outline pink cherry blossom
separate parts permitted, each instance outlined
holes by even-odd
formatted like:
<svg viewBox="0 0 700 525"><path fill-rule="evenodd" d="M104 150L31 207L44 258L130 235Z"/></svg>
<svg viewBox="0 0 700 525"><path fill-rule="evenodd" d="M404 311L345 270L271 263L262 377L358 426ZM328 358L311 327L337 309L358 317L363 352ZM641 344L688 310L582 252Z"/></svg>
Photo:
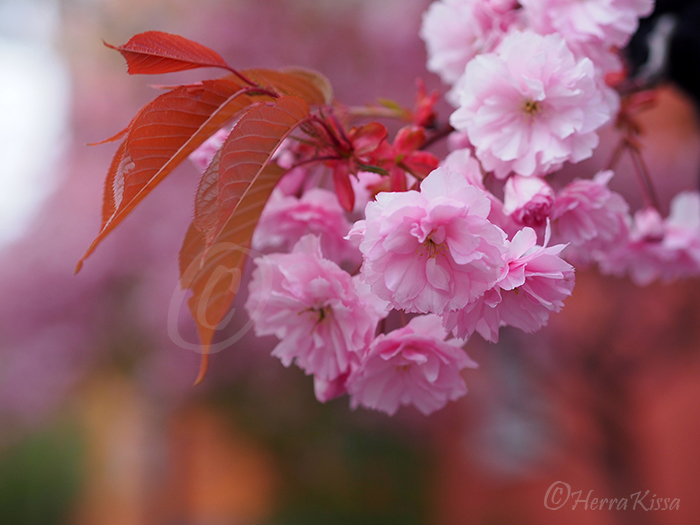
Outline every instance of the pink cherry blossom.
<svg viewBox="0 0 700 525"><path fill-rule="evenodd" d="M526 177L518 175L514 175L508 178L504 187L504 203L503 212L511 216L517 224L534 228L544 228L551 213L554 202L554 190L540 177Z"/></svg>
<svg viewBox="0 0 700 525"><path fill-rule="evenodd" d="M439 314L465 306L491 288L500 274L504 263L501 255L505 249L505 233L486 219L490 208L490 201L485 192L469 184L461 174L441 166L422 181L420 192L412 191L394 193L384 192L378 194L376 200L366 205L366 220L356 222L348 237L358 244L364 259L361 276L371 287L372 292L392 303L394 307L410 312L431 313Z"/></svg>
<svg viewBox="0 0 700 525"><path fill-rule="evenodd" d="M347 389L351 397L351 407L363 406L393 415L401 405L413 405L422 413L427 415L466 394L467 388L459 370L477 367L462 348L463 341L455 339L444 341L447 334L442 327L440 318L434 315L414 317L405 327L378 336L364 353L359 366L352 371L347 381Z"/></svg>
<svg viewBox="0 0 700 525"><path fill-rule="evenodd" d="M473 185L481 189L485 189L483 179L483 175L480 164L473 156L471 150L465 148L454 151L447 155L441 165L446 166L450 169L461 173L469 184Z"/></svg>
<svg viewBox="0 0 700 525"><path fill-rule="evenodd" d="M221 128L190 154L189 159L202 174L207 168L216 154L230 134L230 130Z"/></svg>
<svg viewBox="0 0 700 525"><path fill-rule="evenodd" d="M504 203L494 195L491 192L487 193L491 202L491 208L488 217L489 221L500 228L506 235L508 239L512 238L516 233L522 229L522 225L517 223L512 216L504 212Z"/></svg>
<svg viewBox="0 0 700 525"><path fill-rule="evenodd" d="M571 294L575 281L573 267L558 256L565 246L561 245L547 247L547 237L544 246L536 245L537 235L533 229L526 227L517 233L509 244L507 252L504 257L507 265L497 284L483 296L463 309L448 313L445 319L445 328L452 331L459 337L469 337L475 330L486 339L494 342L498 341L498 329L503 326L512 326L529 333L536 331L547 323L550 313L560 311L563 306L563 300Z"/></svg>
<svg viewBox="0 0 700 525"><path fill-rule="evenodd" d="M572 52L579 58L588 57L596 66L601 74L623 70L623 64L615 49L625 47L638 26L638 19L650 14L653 9L654 0L588 0L582 1L560 0L522 0L523 16L530 28L541 34L559 33L563 36Z"/></svg>
<svg viewBox="0 0 700 525"><path fill-rule="evenodd" d="M518 0L481 0L495 13L504 14L517 9L519 4Z"/></svg>
<svg viewBox="0 0 700 525"><path fill-rule="evenodd" d="M536 331L547 323L550 313L560 311L566 298L571 295L575 283L574 268L559 256L565 245L558 245L547 247L547 237L543 246L536 246L537 238L535 232L529 228L525 228L513 238L506 255L508 270L506 277L497 284L502 289L502 300L498 307L501 320L507 325L516 327L528 333Z"/></svg>
<svg viewBox="0 0 700 525"><path fill-rule="evenodd" d="M471 143L469 140L468 136L465 132L455 131L448 135L447 142L448 150L453 151L464 149L471 149L472 147Z"/></svg>
<svg viewBox="0 0 700 525"><path fill-rule="evenodd" d="M442 165L463 175L466 181L470 184L486 191L484 183L484 177L479 162L473 155L469 148L455 150L448 155L441 164ZM496 197L493 193L487 191L486 194L490 201L490 210L487 219L492 223L502 229L508 236L512 236L520 229L522 225L513 220L510 214L505 214L503 202Z"/></svg>
<svg viewBox="0 0 700 525"><path fill-rule="evenodd" d="M571 243L565 253L568 259L582 264L601 257L613 247L625 242L628 234L628 230L631 219L629 215L629 206L621 195L610 190L606 187L614 174L610 170L600 172L591 180L575 179L557 194L552 216L554 234L556 242Z"/></svg>
<svg viewBox="0 0 700 525"><path fill-rule="evenodd" d="M477 54L492 51L500 41L508 28L517 22L516 2L497 0L488 1L480 0L443 0L434 2L424 14L420 35L426 44L428 55L427 69L439 75L446 84L455 84L462 75L468 62Z"/></svg>
<svg viewBox="0 0 700 525"><path fill-rule="evenodd" d="M373 339L378 320L387 314L386 305L374 297L368 297L367 288L331 261L323 258L318 238L309 234L300 240L290 254L275 254L259 257L249 286L250 294L245 306L250 315L254 317L256 335L276 335L281 341L271 353L280 358L286 367L293 361L308 374L314 374L319 380L331 382L350 370L350 364Z"/></svg>
<svg viewBox="0 0 700 525"><path fill-rule="evenodd" d="M287 251L303 236L309 233L320 236L322 251L326 257L339 263L346 260L359 263L360 254L345 238L351 226L334 192L319 188L311 188L299 198L291 195L285 195L278 189L274 190L263 211L253 237L252 247L257 250L271 248Z"/></svg>
<svg viewBox="0 0 700 525"><path fill-rule="evenodd" d="M496 53L479 55L469 62L460 89L460 107L452 114L450 121L456 129L466 132L484 169L495 172L497 177L504 178L512 172L525 176L544 175L561 167L565 161L578 162L589 157L598 143L597 129L609 121L614 114L596 77L593 64L588 58L576 59L561 36L556 34L544 36L528 31L511 33L503 40Z"/></svg>
<svg viewBox="0 0 700 525"><path fill-rule="evenodd" d="M309 184L307 170L302 167L297 167L291 169L285 173L276 185L275 190L280 192L284 195L292 195L297 196L303 193L305 189L309 189L314 186Z"/></svg>
<svg viewBox="0 0 700 525"><path fill-rule="evenodd" d="M639 285L647 285L657 279L667 281L700 275L700 194L696 192L682 192L675 197L671 204L671 213L665 221L655 208L645 208L635 213L632 227L626 244L611 251L600 261L601 270L618 276L628 272L632 280Z"/></svg>
<svg viewBox="0 0 700 525"><path fill-rule="evenodd" d="M374 200L376 194L380 191L389 190L389 184L388 177L373 172L359 171L356 177L350 177L350 181L355 195L355 200L353 214L363 215L367 203Z"/></svg>
<svg viewBox="0 0 700 525"><path fill-rule="evenodd" d="M272 159L281 167L287 169L291 169L297 160L298 152L298 148L300 143L294 140L288 138L283 140L279 147L274 152Z"/></svg>
<svg viewBox="0 0 700 525"><path fill-rule="evenodd" d="M609 46L624 47L637 28L639 18L650 14L654 6L654 0L587 0L583 1L561 0L519 0L525 12L530 27L543 34L555 32L561 33L567 40L577 42L605 42Z"/></svg>
<svg viewBox="0 0 700 525"><path fill-rule="evenodd" d="M464 308L450 312L443 318L445 328L459 337L467 339L475 332L479 333L485 340L492 342L499 342L499 329L506 324L501 321L497 307L502 300L501 289L496 285L481 297Z"/></svg>
<svg viewBox="0 0 700 525"><path fill-rule="evenodd" d="M317 376L314 376L314 393L317 400L322 403L326 402L341 396L347 392L346 387L347 380L350 372L348 370L332 380L324 380Z"/></svg>

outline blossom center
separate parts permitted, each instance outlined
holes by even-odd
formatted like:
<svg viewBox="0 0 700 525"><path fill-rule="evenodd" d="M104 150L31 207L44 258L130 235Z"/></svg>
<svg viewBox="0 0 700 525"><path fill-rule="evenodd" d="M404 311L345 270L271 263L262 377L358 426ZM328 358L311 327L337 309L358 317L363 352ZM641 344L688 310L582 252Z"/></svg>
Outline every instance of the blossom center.
<svg viewBox="0 0 700 525"><path fill-rule="evenodd" d="M541 110L541 106L540 102L532 100L528 100L523 103L522 108L525 114L531 117L533 117L538 114Z"/></svg>
<svg viewBox="0 0 700 525"><path fill-rule="evenodd" d="M548 217L550 216L552 208L552 199L539 199L535 198L522 208L519 209L514 212L513 216L516 221L525 226L534 227L540 227L545 225Z"/></svg>
<svg viewBox="0 0 700 525"><path fill-rule="evenodd" d="M325 305L318 307L310 307L303 310L299 313L299 315L303 314L307 312L311 313L312 317L317 317L316 322L317 325L323 322L327 318L331 315L332 309L330 305Z"/></svg>
<svg viewBox="0 0 700 525"><path fill-rule="evenodd" d="M420 256L427 255L428 258L434 258L445 251L448 248L444 242L437 242L433 238L432 233L419 247L417 251Z"/></svg>

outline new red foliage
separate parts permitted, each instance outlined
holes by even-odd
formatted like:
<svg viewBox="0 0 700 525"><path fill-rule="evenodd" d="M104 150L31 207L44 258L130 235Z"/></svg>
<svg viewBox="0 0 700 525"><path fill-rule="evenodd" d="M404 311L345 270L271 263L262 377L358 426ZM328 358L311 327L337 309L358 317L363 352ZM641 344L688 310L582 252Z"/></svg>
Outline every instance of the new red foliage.
<svg viewBox="0 0 700 525"><path fill-rule="evenodd" d="M132 210L135 206L179 164L218 129L240 111L254 102L247 88L243 88L231 75L220 79L205 81L197 85L181 86L163 94L142 108L130 124L124 141L117 150L106 179L101 231L79 262L76 271L80 269L85 258L91 254L97 246Z"/></svg>
<svg viewBox="0 0 700 525"><path fill-rule="evenodd" d="M209 48L180 36L158 31L148 31L134 36L125 44L121 46L115 46L105 43L105 45L120 52L127 62L129 74L160 74L204 67L214 67L232 70L220 55Z"/></svg>
<svg viewBox="0 0 700 525"><path fill-rule="evenodd" d="M218 130L234 122L231 133L203 176L195 203L195 218L186 235L180 256L181 285L194 291L189 303L205 352L200 377L206 368L206 354L214 333L233 301L254 229L270 194L285 170L270 161L283 140L311 116L311 107L328 107L332 101L332 91L327 79L315 72L297 68L277 71L261 69L236 72L214 51L179 36L151 31L134 36L123 46L108 46L119 51L127 61L130 73L159 74L201 67L218 67L234 72L222 78L171 88L141 109L125 129L101 143L124 139L117 149L106 178L100 232L77 265L76 272L104 238L132 211L137 204L198 147Z"/></svg>
<svg viewBox="0 0 700 525"><path fill-rule="evenodd" d="M181 282L183 288L192 290L193 294L188 303L198 329L205 354L217 326L225 316L235 296L251 239L261 213L275 185L286 170L271 162L273 153L290 134L310 116L310 108L306 102L294 96L283 96L272 103L253 106L244 113L202 177L195 204L195 216L180 254Z"/></svg>

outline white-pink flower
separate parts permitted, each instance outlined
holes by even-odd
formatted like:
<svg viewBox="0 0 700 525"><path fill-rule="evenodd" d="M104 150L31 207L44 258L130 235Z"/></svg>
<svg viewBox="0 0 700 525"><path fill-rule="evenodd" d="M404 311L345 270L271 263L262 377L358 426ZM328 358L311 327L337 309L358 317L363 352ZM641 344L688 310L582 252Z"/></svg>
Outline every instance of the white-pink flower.
<svg viewBox="0 0 700 525"><path fill-rule="evenodd" d="M567 41L578 42L601 42L609 46L624 47L638 27L639 18L651 14L655 0L520 0L530 27L543 34L555 32L561 33Z"/></svg>
<svg viewBox="0 0 700 525"><path fill-rule="evenodd" d="M355 202L353 212L357 216L363 216L365 207L367 203L373 200L375 195L379 192L389 188L388 178L377 173L364 171L359 171L356 177L350 177L351 186L355 195Z"/></svg>
<svg viewBox="0 0 700 525"><path fill-rule="evenodd" d="M448 401L455 400L466 394L467 388L459 370L477 367L462 348L463 341L453 339L444 341L447 334L442 327L440 318L432 315L414 317L405 327L378 336L364 353L360 364L350 375L346 384L353 409L360 405L393 415L401 405L412 405L426 415L445 406Z"/></svg>
<svg viewBox="0 0 700 525"><path fill-rule="evenodd" d="M571 295L575 282L574 268L559 256L565 245L548 246L548 237L543 246L538 246L535 231L529 228L525 228L513 238L506 255L508 270L506 277L497 284L501 288L502 301L498 306L500 318L506 325L518 328L528 333L534 332L547 324L550 313L560 311L566 298Z"/></svg>
<svg viewBox="0 0 700 525"><path fill-rule="evenodd" d="M517 3L508 1L460 0L441 0L433 3L424 14L420 34L426 44L428 55L427 69L439 75L446 84L454 85L462 75L468 62L477 54L492 51L502 38L506 30L518 20L514 9Z"/></svg>
<svg viewBox="0 0 700 525"><path fill-rule="evenodd" d="M544 175L561 167L565 161L578 162L589 157L598 143L597 130L613 116L612 109L596 77L593 64L588 58L576 59L561 36L556 34L544 36L528 31L511 33L503 40L496 53L478 55L468 64L460 89L460 106L451 116L450 121L456 129L466 132L475 149L476 155L486 170L494 171L497 177L504 178L512 172L525 176Z"/></svg>
<svg viewBox="0 0 700 525"><path fill-rule="evenodd" d="M351 225L339 203L335 193L321 188L311 188L300 197L285 195L278 189L274 190L263 211L253 236L252 245L257 251L269 248L287 251L302 237L307 234L319 235L323 253L327 258L339 263L345 260L359 262L359 253L345 238Z"/></svg>
<svg viewBox="0 0 700 525"><path fill-rule="evenodd" d="M657 279L665 281L700 275L700 194L696 192L682 192L675 197L671 203L671 213L665 221L655 208L646 208L636 212L627 243L607 253L600 261L600 267L603 272L619 275L628 272L632 280L639 285L647 285Z"/></svg>
<svg viewBox="0 0 700 525"><path fill-rule="evenodd" d="M479 162L474 158L470 149L465 148L453 151L439 164L446 167L463 175L465 179L468 183L481 189L485 189L483 180L483 176Z"/></svg>
<svg viewBox="0 0 700 525"><path fill-rule="evenodd" d="M508 178L504 187L504 201L503 212L511 217L517 224L534 228L544 228L551 213L554 202L554 190L540 177L526 177L518 175L514 175Z"/></svg>
<svg viewBox="0 0 700 525"><path fill-rule="evenodd" d="M559 256L565 245L547 247L548 237L544 246L537 246L537 235L533 229L526 227L519 231L510 243L504 258L507 264L502 277L495 286L479 299L461 310L448 313L445 319L445 327L460 337L466 338L476 331L486 339L494 342L498 341L498 329L503 326L512 326L529 333L536 331L547 323L550 313L560 311L563 306L563 302L572 292L574 285L574 268Z"/></svg>
<svg viewBox="0 0 700 525"><path fill-rule="evenodd" d="M611 249L625 243L631 219L628 204L621 195L608 189L607 185L614 174L611 170L599 172L592 180L577 179L570 183L557 194L552 213L552 217L555 243L571 243L565 253L576 261L583 263L599 258Z"/></svg>
<svg viewBox="0 0 700 525"><path fill-rule="evenodd" d="M412 191L394 193L384 192L378 194L376 200L366 205L366 220L356 222L348 237L358 243L364 259L361 276L371 287L372 292L393 304L396 308L411 312L440 314L463 307L483 294L499 278L503 264L502 254L505 249L505 233L487 220L491 203L485 192L467 182L462 175L443 166L434 171L422 182L420 192Z"/></svg>
<svg viewBox="0 0 700 525"><path fill-rule="evenodd" d="M294 362L308 374L313 374L323 381L332 381L349 371L351 362L358 358L358 353L367 347L373 338L378 320L387 314L386 304L368 295L367 287L357 281L331 261L323 258L318 238L309 234L300 240L290 254L275 254L259 257L249 287L250 295L245 306L250 315L256 314L255 332L258 336L275 335L281 340L272 353L281 359L285 367Z"/></svg>
<svg viewBox="0 0 700 525"><path fill-rule="evenodd" d="M348 371L331 380L326 380L322 379L318 376L314 376L314 393L317 400L322 403L326 402L341 396L347 393L346 386L347 380L350 372Z"/></svg>

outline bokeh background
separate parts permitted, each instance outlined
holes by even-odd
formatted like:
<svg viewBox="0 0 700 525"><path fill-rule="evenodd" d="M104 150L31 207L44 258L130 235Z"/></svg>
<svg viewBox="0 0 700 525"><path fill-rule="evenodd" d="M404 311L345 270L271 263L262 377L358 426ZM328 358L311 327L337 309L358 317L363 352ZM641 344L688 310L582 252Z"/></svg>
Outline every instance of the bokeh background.
<svg viewBox="0 0 700 525"><path fill-rule="evenodd" d="M176 256L191 215L197 172L186 164L173 173L91 257L80 274L73 275L74 265L98 230L103 180L115 145L87 147L123 128L137 109L156 95L150 84L173 84L216 73L196 71L161 77L128 77L121 57L100 43L124 44L134 33L152 29L180 34L214 48L235 67L302 65L328 75L340 102L359 105L383 96L410 106L418 77L444 92L436 77L424 71L425 52L417 32L427 0L0 0L0 524L7 525L528 524L697 523L700 513L700 282L696 280L638 288L625 279L605 278L593 270L579 269L573 296L545 330L530 336L506 330L499 345L486 345L476 336L466 347L481 368L466 373L470 394L428 418L406 408L393 418L367 411L349 411L345 397L322 406L314 400L310 378L268 356L275 341L248 336L214 357L205 384L192 387L200 356L171 342L166 329L169 305L178 292ZM696 189L700 167L700 134L695 104L671 84L661 89L657 107L643 115L645 155L664 207L680 189ZM598 498L624 498L638 491L681 500L679 511L594 511L568 505L555 512L544 507L546 490L557 480ZM604 166L615 144L615 132L607 129L596 156L569 171L587 174ZM629 165L623 162L612 185L638 207L642 199ZM239 300L231 331L246 323ZM192 338L193 330L184 314L177 325Z"/></svg>

